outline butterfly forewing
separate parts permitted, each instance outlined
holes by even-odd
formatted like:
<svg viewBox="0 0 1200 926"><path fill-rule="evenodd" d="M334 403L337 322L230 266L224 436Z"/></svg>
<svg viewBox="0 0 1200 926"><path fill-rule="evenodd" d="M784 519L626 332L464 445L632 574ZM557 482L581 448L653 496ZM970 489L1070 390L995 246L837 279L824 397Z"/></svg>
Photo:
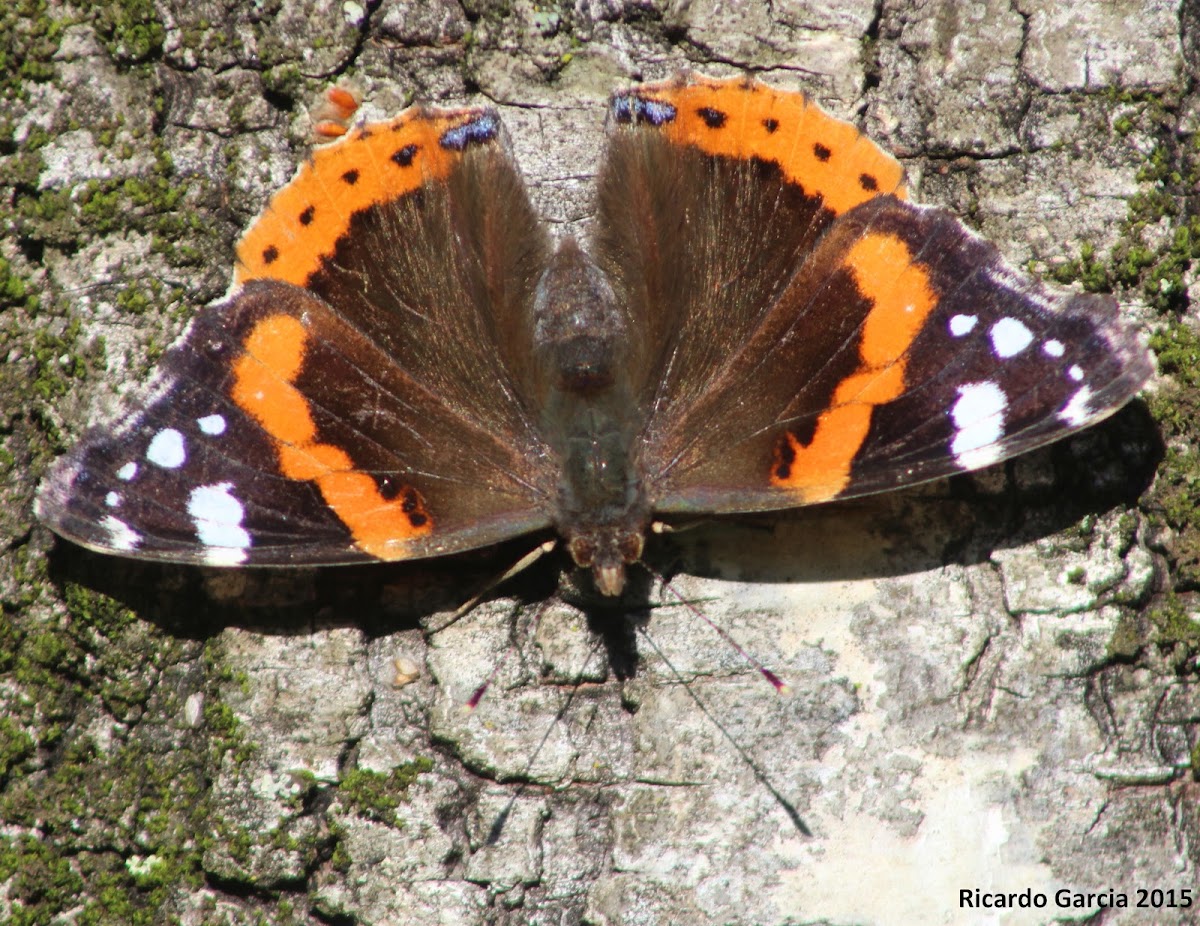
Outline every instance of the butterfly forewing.
<svg viewBox="0 0 1200 926"><path fill-rule="evenodd" d="M1018 454L1100 421L1127 403L1153 374L1152 362L1132 331L1119 322L1116 302L1109 296L1055 294L1008 268L992 245L976 237L945 212L892 203L879 203L869 221L874 232L904 242L939 299L900 361L904 366L904 388L897 397L874 410L869 431L855 457L849 483L855 495L981 467Z"/></svg>
<svg viewBox="0 0 1200 926"><path fill-rule="evenodd" d="M189 562L245 561L250 529L262 551L270 559L286 562L293 553L300 559L318 549L329 561L360 558L343 523L324 505L314 484L297 485L276 474L276 449L269 435L245 414L228 395L229 370L221 361L239 354L246 318L219 317L208 309L198 315L182 345L169 351L160 363L155 383L138 409L111 427L94 430L67 456L58 461L42 485L38 500L38 516L59 533L89 548L148 558ZM190 509L206 508L210 516L201 525Z"/></svg>

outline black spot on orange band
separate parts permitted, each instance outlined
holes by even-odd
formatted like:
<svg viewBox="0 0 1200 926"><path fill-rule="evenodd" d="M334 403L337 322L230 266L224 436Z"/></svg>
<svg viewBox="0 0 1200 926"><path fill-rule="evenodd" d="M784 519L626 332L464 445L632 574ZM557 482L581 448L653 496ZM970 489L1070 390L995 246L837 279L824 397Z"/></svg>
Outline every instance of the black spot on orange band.
<svg viewBox="0 0 1200 926"><path fill-rule="evenodd" d="M897 160L866 139L855 125L833 117L802 94L779 91L745 78L723 80L696 78L684 82L677 80L642 87L633 93L613 98L613 122L626 122L645 130L658 129L674 144L693 147L705 153L744 162L756 157L778 163L788 184L802 188L809 197L817 197L832 214L839 215L884 192L904 199L903 169ZM875 186L866 190L860 180L864 175L873 179Z"/></svg>
<svg viewBox="0 0 1200 926"><path fill-rule="evenodd" d="M341 179L348 185L352 186L357 183L360 175L358 169L351 169L343 173Z"/></svg>
<svg viewBox="0 0 1200 926"><path fill-rule="evenodd" d="M262 253L262 257L265 264L272 264L279 258L279 250L273 245L264 249Z"/></svg>
<svg viewBox="0 0 1200 926"><path fill-rule="evenodd" d="M307 226L311 224L315 214L315 210L313 206L309 205L300 214L298 218L299 221L302 225Z"/></svg>
<svg viewBox="0 0 1200 926"><path fill-rule="evenodd" d="M280 474L289 479L314 482L324 500L350 532L357 548L381 559L407 559L409 541L432 531L432 518L420 493L411 485L389 486L387 491L401 500L389 501L375 477L356 468L353 460L343 448L321 440L312 405L296 384L313 346L307 329L299 319L282 313L260 319L242 341L242 354L234 362L228 395L236 405L258 422L274 442Z"/></svg>
<svg viewBox="0 0 1200 926"><path fill-rule="evenodd" d="M878 189L878 183L875 177L869 174L864 173L860 175L859 180L860 184L864 190L873 191Z"/></svg>
<svg viewBox="0 0 1200 926"><path fill-rule="evenodd" d="M804 504L835 498L848 485L853 458L868 436L874 409L897 398L905 391L908 350L939 301L926 267L915 260L906 241L889 233L867 232L853 242L842 257L842 266L853 275L855 286L871 307L860 328L858 368L839 382L827 409L819 415L812 433L785 432L775 447L771 470L773 485L793 491Z"/></svg>
<svg viewBox="0 0 1200 926"><path fill-rule="evenodd" d="M775 468L774 473L777 480L784 481L788 480L791 475L791 469L796 457L796 452L791 441L784 435L780 439L775 450Z"/></svg>
<svg viewBox="0 0 1200 926"><path fill-rule="evenodd" d="M408 167L412 164L416 154L419 149L416 144L408 144L397 150L392 156L391 160L401 167Z"/></svg>
<svg viewBox="0 0 1200 926"><path fill-rule="evenodd" d="M411 525L415 528L423 527L428 522L428 516L424 509L423 501L415 489L409 487L405 487L401 504L401 510L407 517Z"/></svg>

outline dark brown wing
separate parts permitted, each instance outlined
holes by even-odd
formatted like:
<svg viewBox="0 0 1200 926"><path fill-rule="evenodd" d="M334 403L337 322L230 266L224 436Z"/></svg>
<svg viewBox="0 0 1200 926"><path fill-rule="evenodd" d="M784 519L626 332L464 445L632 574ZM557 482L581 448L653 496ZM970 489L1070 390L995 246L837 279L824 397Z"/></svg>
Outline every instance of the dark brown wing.
<svg viewBox="0 0 1200 926"><path fill-rule="evenodd" d="M369 125L316 156L276 198L239 247L241 287L227 303L203 309L182 342L164 357L156 389L112 428L91 434L52 470L39 493L38 514L55 530L88 547L147 558L218 564L308 564L429 556L480 546L548 525L555 480L553 466L536 430L536 412L528 407L528 314L532 293L547 257L547 241L502 139L496 114L488 110L411 110L389 123Z"/></svg>
<svg viewBox="0 0 1200 926"><path fill-rule="evenodd" d="M641 355L644 472L657 512L766 510L873 492L986 465L1092 424L1128 401L1151 373L1147 354L1117 321L1111 300L1095 297L1056 298L1005 268L995 251L946 214L905 203L896 163L850 127L819 112L802 95L782 93L755 83L698 79L633 90L614 101L614 127L600 189L597 250L628 308Z"/></svg>

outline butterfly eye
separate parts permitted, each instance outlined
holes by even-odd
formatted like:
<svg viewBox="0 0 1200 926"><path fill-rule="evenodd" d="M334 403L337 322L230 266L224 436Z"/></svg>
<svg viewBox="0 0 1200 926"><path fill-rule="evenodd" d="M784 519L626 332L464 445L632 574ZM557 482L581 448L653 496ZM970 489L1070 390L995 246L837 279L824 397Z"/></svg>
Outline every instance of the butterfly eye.
<svg viewBox="0 0 1200 926"><path fill-rule="evenodd" d="M644 535L640 532L630 532L621 537L618 542L618 547L625 563L632 564L640 561L644 547Z"/></svg>
<svg viewBox="0 0 1200 926"><path fill-rule="evenodd" d="M575 564L580 567L589 568L593 563L596 552L596 545L590 538L583 536L574 536L568 545L568 549Z"/></svg>

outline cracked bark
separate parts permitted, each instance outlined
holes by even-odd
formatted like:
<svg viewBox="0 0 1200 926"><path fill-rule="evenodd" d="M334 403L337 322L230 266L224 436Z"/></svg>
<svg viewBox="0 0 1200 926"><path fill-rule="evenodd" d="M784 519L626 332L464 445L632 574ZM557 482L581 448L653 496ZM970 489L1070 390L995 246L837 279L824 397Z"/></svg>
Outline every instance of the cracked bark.
<svg viewBox="0 0 1200 926"><path fill-rule="evenodd" d="M346 4L294 1L255 21L238 3L148 4L164 33L143 59L129 17L118 42L76 9L50 4L47 16L72 19L38 80L12 70L0 167L8 227L0 254L42 304L4 303L6 449L18 462L4 490L5 719L0 917L12 916L38 866L76 870L79 902L115 921L181 922L658 923L928 922L957 910L959 887L1015 891L1177 889L1193 883L1200 836L1189 762L1200 706L1193 667L1150 645L1114 655L1113 639L1130 627L1147 638L1146 603L1171 580L1147 548L1142 516L1115 484L1144 465L1145 419L1133 413L1073 442L979 476L833 510L710 525L680 539L680 589L793 686L782 699L721 641L677 608L656 608L645 624L663 658L641 642L636 675L617 682L586 619L564 604L551 607L471 716L459 707L507 650L515 603L495 600L430 639L417 626L473 583L517 556L387 571L216 576L107 561L56 545L29 520L31 492L60 431L73 437L144 369L191 309L224 290L237 233L304 154L307 106L330 76L353 70L377 116L420 100L497 102L539 208L557 227L585 229L607 91L624 80L728 63L811 93L903 154L921 200L946 205L998 243L1012 263L1052 267L1090 240L1102 254L1117 246L1147 153L1197 108L1195 58L1181 38L1186 8L1149 0L1118 5L1143 26L1133 36L1095 3L1064 25L1050 3L937 4L890 0L826 7L583 1L548 12L535 5L365 3L361 23L348 22ZM45 379L44 347L82 359L79 376L49 396L28 386ZM1129 910L1122 923L1192 923L1190 910ZM120 618L71 583L112 595L135 612ZM406 789L388 774L428 757ZM1005 923L1047 922L1049 912L1017 913ZM105 337L109 373L86 346ZM1149 324L1153 314L1130 292L1131 314ZM85 207L112 191L113 215ZM86 807L68 814L66 797L84 790ZM397 686L397 660L421 672ZM1145 61L1145 35L1161 43Z"/></svg>

